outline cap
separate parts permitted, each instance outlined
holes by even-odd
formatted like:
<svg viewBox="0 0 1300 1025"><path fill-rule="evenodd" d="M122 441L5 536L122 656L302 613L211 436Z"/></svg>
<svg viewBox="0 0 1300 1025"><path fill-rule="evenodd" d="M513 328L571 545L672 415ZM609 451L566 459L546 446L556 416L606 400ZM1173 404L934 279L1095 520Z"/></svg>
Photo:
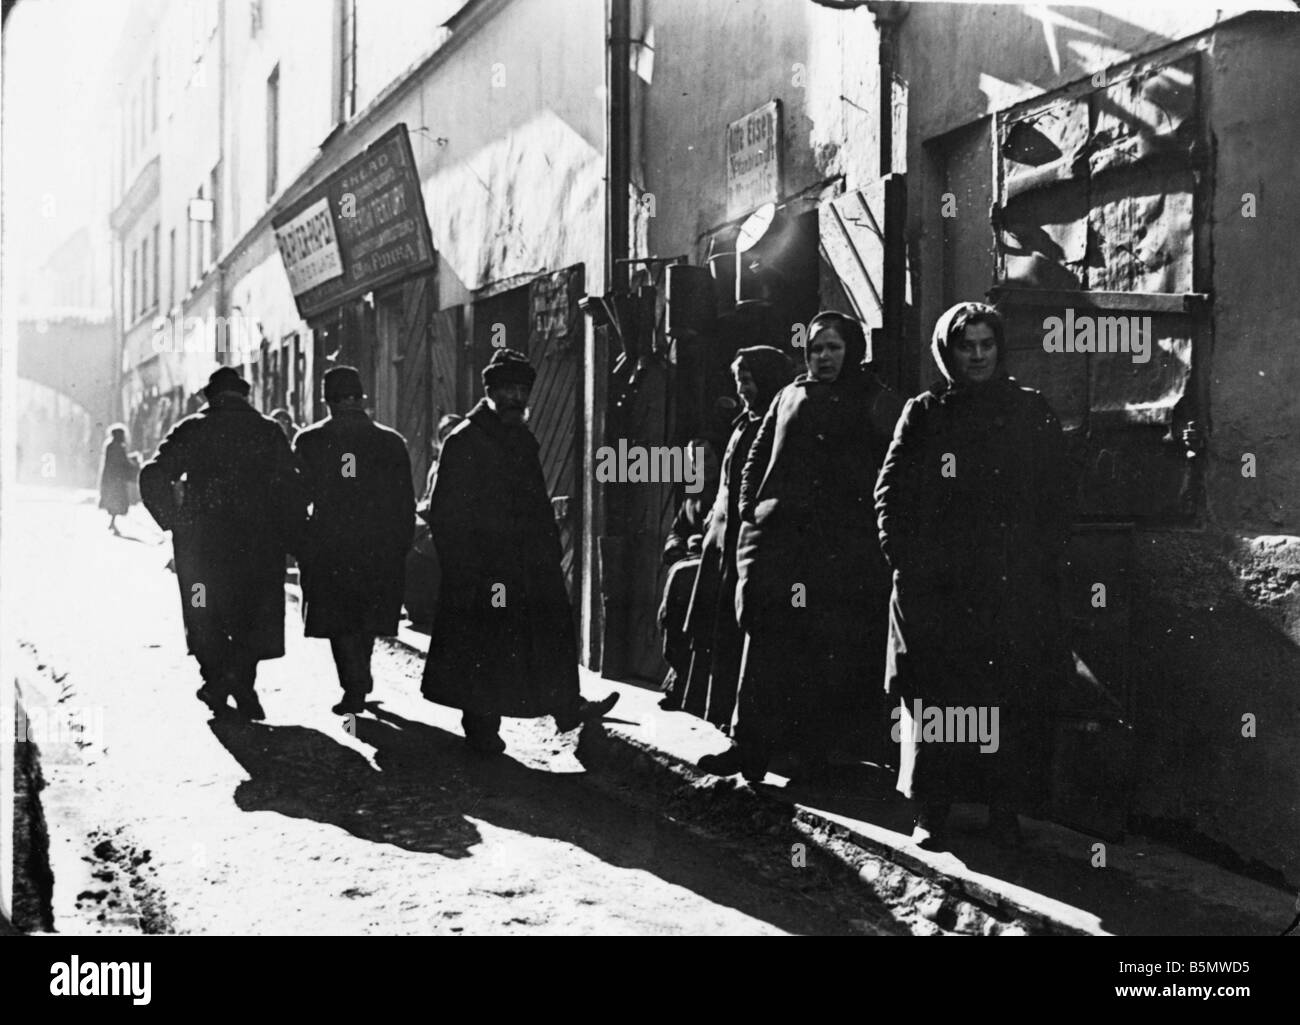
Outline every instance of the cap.
<svg viewBox="0 0 1300 1025"><path fill-rule="evenodd" d="M363 398L365 394L363 385L358 371L352 366L337 366L326 372L323 378L324 398L328 404L349 397Z"/></svg>

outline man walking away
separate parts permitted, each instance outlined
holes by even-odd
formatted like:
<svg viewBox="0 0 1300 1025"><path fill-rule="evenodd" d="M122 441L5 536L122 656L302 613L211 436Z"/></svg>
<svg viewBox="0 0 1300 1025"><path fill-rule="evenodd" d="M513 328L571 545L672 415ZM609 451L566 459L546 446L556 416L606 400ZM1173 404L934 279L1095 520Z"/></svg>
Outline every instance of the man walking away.
<svg viewBox="0 0 1300 1025"><path fill-rule="evenodd" d="M301 430L293 442L311 505L303 563L303 590L307 637L328 637L344 698L332 708L336 714L359 713L373 685L370 666L375 637L396 634L403 596L405 560L414 529L414 494L408 449L400 433L372 421L365 409L363 387L357 370L341 365L324 374L324 396L331 414L326 420Z"/></svg>
<svg viewBox="0 0 1300 1025"><path fill-rule="evenodd" d="M491 755L505 750L498 732L502 715L531 718L553 715L559 732L567 732L605 714L617 702L617 692L598 702L584 701L579 692L576 633L561 564L561 544L539 457L538 442L526 426L527 404L536 373L522 352L498 349L482 374L486 395L445 441L426 517L441 563L441 586L422 689L427 699L462 710L465 737L475 752Z"/></svg>
<svg viewBox="0 0 1300 1025"><path fill-rule="evenodd" d="M301 485L289 446L278 423L258 413L246 400L250 387L232 367L220 367L203 391L207 404L172 427L153 460L141 470L139 482L142 501L163 530L171 530L188 650L197 658L204 683L196 695L216 714L225 714L232 694L240 712L253 719L265 718L254 689L257 661L284 655L284 568L286 553L297 544L306 510Z"/></svg>

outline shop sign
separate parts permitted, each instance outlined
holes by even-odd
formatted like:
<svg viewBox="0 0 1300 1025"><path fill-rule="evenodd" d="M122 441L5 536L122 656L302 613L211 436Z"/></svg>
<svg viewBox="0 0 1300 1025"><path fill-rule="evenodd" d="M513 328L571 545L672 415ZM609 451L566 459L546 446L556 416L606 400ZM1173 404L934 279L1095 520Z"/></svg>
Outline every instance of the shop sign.
<svg viewBox="0 0 1300 1025"><path fill-rule="evenodd" d="M781 195L781 109L779 100L774 100L728 125L726 143L727 221L743 217L764 204L779 202Z"/></svg>
<svg viewBox="0 0 1300 1025"><path fill-rule="evenodd" d="M274 218L272 224L300 315L307 318L433 266L434 253L419 180L405 123L397 125Z"/></svg>

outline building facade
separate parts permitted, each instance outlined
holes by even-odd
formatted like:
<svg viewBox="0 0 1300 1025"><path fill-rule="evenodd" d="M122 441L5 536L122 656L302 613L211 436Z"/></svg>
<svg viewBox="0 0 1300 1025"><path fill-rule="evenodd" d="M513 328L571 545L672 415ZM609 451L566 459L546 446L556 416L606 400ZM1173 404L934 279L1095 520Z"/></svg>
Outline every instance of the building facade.
<svg viewBox="0 0 1300 1025"><path fill-rule="evenodd" d="M1087 10L963 4L494 0L425 5L359 0L319 4L201 0L167 7L143 1L121 56L115 196L115 301L123 354L123 402L139 448L148 448L193 398L215 364L240 364L263 410L285 405L300 423L320 419L319 378L338 362L359 366L377 417L406 434L421 490L434 423L479 398L478 372L500 344L526 350L539 370L532 421L561 523L586 663L610 675L656 679L662 671L655 617L664 577L660 549L681 489L671 484L597 484L593 465L604 444L676 445L723 433L734 407L725 367L741 345L776 344L801 363L800 329L818 308L839 308L866 321L879 375L908 396L934 380L928 334L941 311L957 300L990 298L1007 314L1011 371L1049 398L1067 430L1078 487L1068 600L1078 671L1058 722L1057 816L1106 835L1137 826L1211 848L1294 882L1300 872L1300 770L1296 763L1300 569L1294 368L1278 338L1295 315L1285 281L1300 210L1283 187L1295 130L1266 68L1293 67L1300 34L1294 15L1229 9ZM408 146L430 251L378 268L350 255L343 289L293 287L277 232L324 195L336 203L369 187L393 138ZM1118 352L1048 342L1048 326L1089 323L1126 342Z"/></svg>

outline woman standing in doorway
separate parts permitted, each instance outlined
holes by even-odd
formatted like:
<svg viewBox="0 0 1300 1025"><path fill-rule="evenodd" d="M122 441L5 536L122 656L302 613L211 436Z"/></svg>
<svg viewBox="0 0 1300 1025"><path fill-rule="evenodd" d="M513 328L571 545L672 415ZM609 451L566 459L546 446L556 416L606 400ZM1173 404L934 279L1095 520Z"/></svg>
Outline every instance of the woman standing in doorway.
<svg viewBox="0 0 1300 1025"><path fill-rule="evenodd" d="M1059 615L1059 558L1069 531L1068 479L1062 429L1044 397L1006 374L1003 320L991 306L971 301L953 306L937 321L931 350L944 379L906 404L875 492L881 545L893 571L887 686L893 700L900 762L898 790L919 804L914 841L932 847L946 846L945 825L951 802L969 800L990 805L989 829L1000 843L1019 843L1018 811L1032 811L1045 797L1050 762L1053 701L1070 668ZM975 708L994 729L988 744L930 735L917 720L917 709Z"/></svg>

